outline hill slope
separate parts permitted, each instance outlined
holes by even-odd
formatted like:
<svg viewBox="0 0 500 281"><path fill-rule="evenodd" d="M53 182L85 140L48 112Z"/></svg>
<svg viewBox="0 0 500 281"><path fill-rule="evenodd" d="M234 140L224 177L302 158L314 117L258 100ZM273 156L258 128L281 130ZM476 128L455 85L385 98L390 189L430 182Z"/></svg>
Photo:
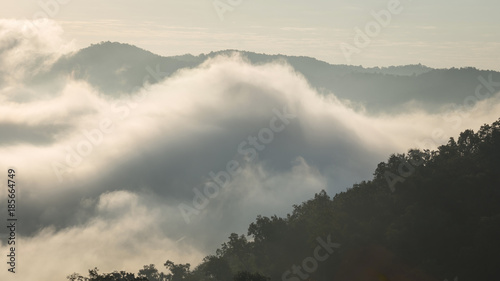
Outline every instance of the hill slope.
<svg viewBox="0 0 500 281"><path fill-rule="evenodd" d="M375 170L373 180L356 184L350 189L331 198L323 191L307 201L293 207L293 212L285 218L260 216L249 226L247 236L233 233L215 254L207 256L192 272L189 264L177 264L168 260L165 265L171 274L162 274L152 265L145 266L139 273L139 278L126 280L147 280L151 281L176 280L197 281L201 280L220 281L278 280L359 281L375 280L430 281L452 279L456 276L460 280L497 280L500 273L498 252L500 247L500 159L500 119L491 125L485 125L477 132L465 130L456 141L452 138L435 152L410 150L407 154L391 156L387 162L381 162ZM110 275L99 275L92 280L123 280Z"/></svg>

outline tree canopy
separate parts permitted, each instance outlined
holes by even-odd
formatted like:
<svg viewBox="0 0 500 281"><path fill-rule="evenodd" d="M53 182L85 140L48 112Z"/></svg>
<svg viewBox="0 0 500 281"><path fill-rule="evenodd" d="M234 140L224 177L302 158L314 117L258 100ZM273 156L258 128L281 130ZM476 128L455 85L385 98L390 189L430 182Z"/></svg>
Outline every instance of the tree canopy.
<svg viewBox="0 0 500 281"><path fill-rule="evenodd" d="M98 275L96 270L90 272L90 277L85 279L75 279L78 275L67 276L71 280L114 280L185 281L197 280L212 281L319 280L349 281L362 280L446 280L458 276L460 280L497 280L500 275L500 238L500 119L492 124L482 126L478 132L467 130L461 133L458 140L452 139L434 151L409 150L408 153L391 155L387 162L378 163L372 180L359 183L331 198L325 191L315 194L313 198L293 207L293 211L284 218L259 216L250 224L246 235L231 234L214 255L209 255L191 272L189 264L177 265L170 261L164 263L170 274L159 273L152 264L143 268L137 277L123 272ZM324 245L328 239L341 245L330 253ZM319 259L319 250L325 258Z"/></svg>

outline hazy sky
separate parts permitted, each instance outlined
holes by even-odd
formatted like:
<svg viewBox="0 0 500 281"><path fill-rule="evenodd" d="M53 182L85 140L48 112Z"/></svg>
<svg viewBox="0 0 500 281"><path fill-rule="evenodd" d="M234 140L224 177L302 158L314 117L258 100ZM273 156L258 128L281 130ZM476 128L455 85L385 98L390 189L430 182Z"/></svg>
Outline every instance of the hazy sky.
<svg viewBox="0 0 500 281"><path fill-rule="evenodd" d="M31 19L45 15L59 22L64 29L66 40L75 40L76 47L85 47L90 44L109 40L133 44L161 55L196 54L225 49L235 49L269 53L311 56L332 63L371 66L382 66L420 63L433 67L453 67L472 66L484 69L500 70L500 18L498 14L500 2L494 0L464 1L401 0L390 14L391 18L378 30L372 24L373 32L368 43L347 58L341 48L343 43L355 47L356 28L363 30L375 21L372 12L387 11L391 1L385 0L361 1L327 0L296 1L224 0L218 2L210 0L158 1L149 0L143 1L119 0L99 1L95 0L81 1L72 0L8 1L3 0L0 18L24 18ZM214 4L227 5L228 1L234 5L219 17Z"/></svg>

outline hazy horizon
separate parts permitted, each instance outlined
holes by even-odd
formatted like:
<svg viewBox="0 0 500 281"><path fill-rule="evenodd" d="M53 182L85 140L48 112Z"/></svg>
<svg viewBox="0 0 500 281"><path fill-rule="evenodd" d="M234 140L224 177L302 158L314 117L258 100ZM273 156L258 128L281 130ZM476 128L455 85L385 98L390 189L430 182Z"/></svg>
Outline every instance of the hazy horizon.
<svg viewBox="0 0 500 281"><path fill-rule="evenodd" d="M500 61L497 54L500 49L500 21L495 13L500 4L492 0L470 3L466 1L442 1L438 3L429 0L419 1L403 0L399 1L381 0L365 2L315 0L310 2L290 1L285 4L279 2L231 1L232 6L225 1L188 1L163 3L151 0L139 3L132 1L88 1L81 3L76 1L49 0L37 2L7 3L0 13L0 18L25 19L47 18L56 20L64 30L64 38L69 41L74 40L76 48L83 48L93 43L110 40L132 44L164 56L181 55L186 53L197 54L226 49L234 49L273 54L279 53L296 56L309 56L335 64L363 65L367 67L414 64L420 63L435 68L474 67L500 71ZM371 32L368 44L355 45L357 27L365 33ZM360 50L347 58L342 49L343 44L348 44Z"/></svg>
<svg viewBox="0 0 500 281"><path fill-rule="evenodd" d="M154 52L145 48L126 42L116 41L102 40L104 41L94 42L82 47L78 46L78 49L75 49L74 52L78 52L84 49L103 43L116 43L128 45L133 46L156 55L163 57L176 57L188 55L191 55L195 57L207 55L211 53L220 53L230 51L248 53L254 53L260 55L278 56L295 57L304 57L313 59L333 65L342 65L360 67L367 69L374 68L386 68L408 66L419 66L419 65L433 69L438 69L442 70L451 69L455 69L474 68L479 70L494 71L500 71L500 69L491 69L476 67L471 65L467 65L446 67L432 67L419 62L415 63L404 64L386 65L376 65L368 66L360 64L339 63L329 62L316 58L318 57L303 55L298 55L283 53L271 53L259 52L251 50L239 49L217 49L206 52L191 53L169 54L163 55L159 53Z"/></svg>

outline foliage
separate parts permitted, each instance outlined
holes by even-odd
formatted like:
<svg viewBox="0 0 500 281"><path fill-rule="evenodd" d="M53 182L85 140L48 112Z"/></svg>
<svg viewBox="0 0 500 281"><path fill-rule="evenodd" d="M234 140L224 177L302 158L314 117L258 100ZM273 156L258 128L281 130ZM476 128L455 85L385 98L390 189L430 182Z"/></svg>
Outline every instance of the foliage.
<svg viewBox="0 0 500 281"><path fill-rule="evenodd" d="M461 133L457 141L452 138L435 151L422 151L414 149L405 154L390 155L388 161L378 164L372 180L356 184L351 188L330 198L325 191L315 194L314 198L293 207L293 211L286 218L258 216L248 229L247 237L233 233L214 255L207 256L193 272L189 271L189 265L176 265L169 260L164 264L171 273L165 276L158 273L152 265L143 269L137 278L154 278L148 280L175 281L187 280L248 281L282 280L283 273L296 265L300 266L306 257L311 257L318 246L319 240L329 236L342 246L319 263L317 269L308 276L310 280L444 280L453 276L459 276L461 280L497 280L500 275L499 259L500 241L500 148L500 119L492 124L482 126L478 132L467 130ZM96 270L91 272L91 279L81 279L76 275L67 277L72 281L95 280L143 280L139 279L111 279L116 278L136 278L122 272L99 276ZM386 176L388 172L398 175L403 179L396 182L391 190Z"/></svg>
<svg viewBox="0 0 500 281"><path fill-rule="evenodd" d="M236 281L269 281L270 279L258 273L252 273L245 271L241 271L236 274L233 280Z"/></svg>
<svg viewBox="0 0 500 281"><path fill-rule="evenodd" d="M68 280L73 281L148 281L148 279L141 277L135 277L135 274L122 271L119 272L117 271L111 273L103 274L99 274L97 268L93 268L95 269L89 270L89 277L85 277L75 273L67 277Z"/></svg>

